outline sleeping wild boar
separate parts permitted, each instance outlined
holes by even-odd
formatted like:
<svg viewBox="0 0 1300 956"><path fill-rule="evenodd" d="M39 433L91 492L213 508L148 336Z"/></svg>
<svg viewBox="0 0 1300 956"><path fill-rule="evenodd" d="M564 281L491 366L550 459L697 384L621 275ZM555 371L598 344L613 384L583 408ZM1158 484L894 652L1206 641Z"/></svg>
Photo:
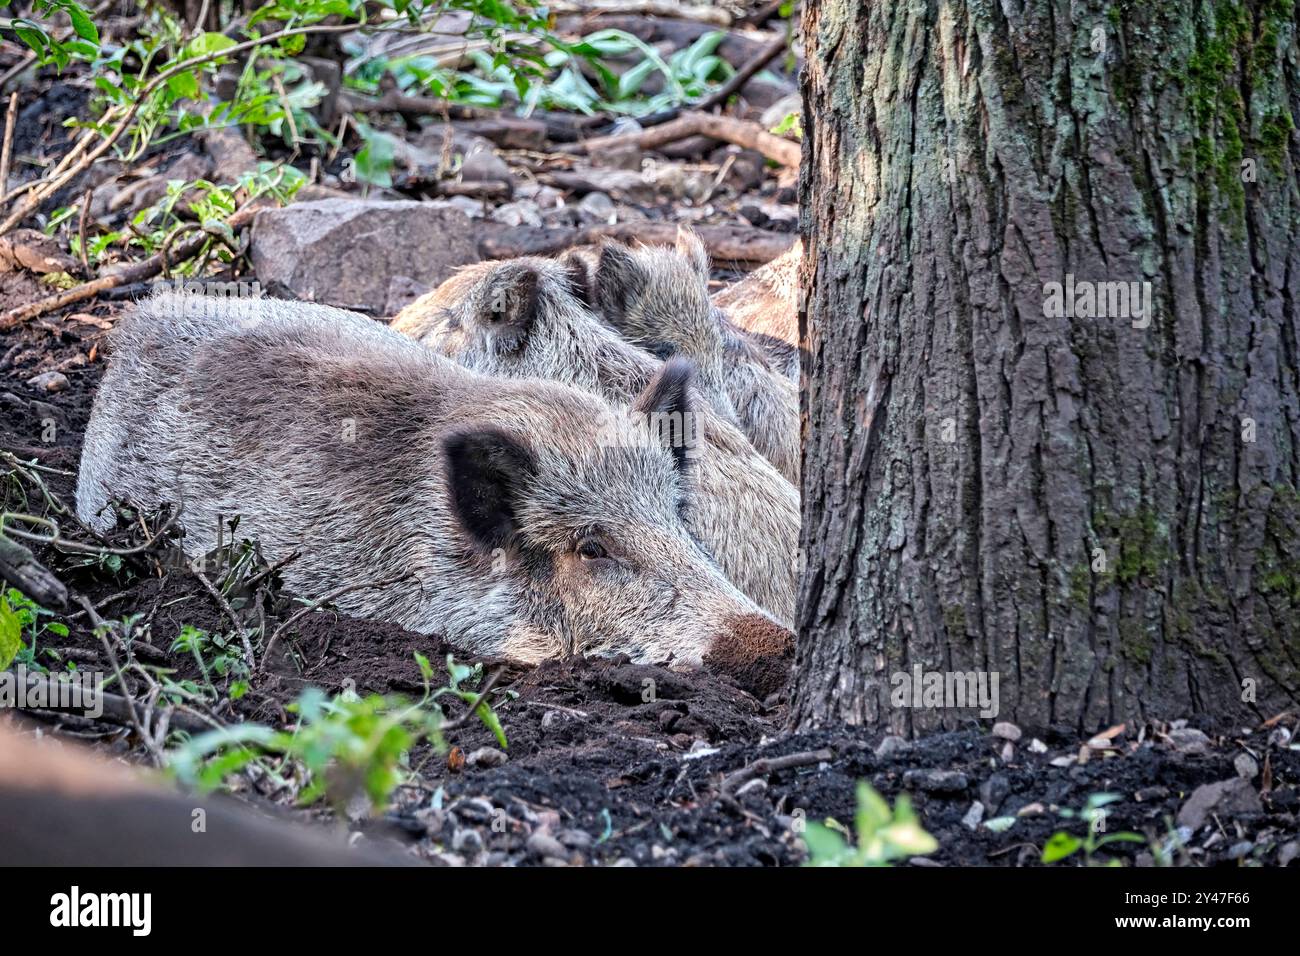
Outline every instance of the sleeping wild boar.
<svg viewBox="0 0 1300 956"><path fill-rule="evenodd" d="M668 364L644 386L629 413L582 391L549 382L496 380L475 374L369 319L331 308L267 300L219 300L165 293L140 304L114 334L112 355L86 433L77 492L78 515L100 529L114 523L114 501L145 509L179 503L187 553L204 554L215 544L221 519L240 516L239 532L258 539L269 559L302 552L283 572L290 591L318 597L348 583L411 575L397 584L345 594L336 603L346 613L395 621L417 632L438 632L466 649L532 662L559 655L625 653L637 661L713 662L741 676L758 673L770 686L791 636L726 579L683 522L696 494L684 446L667 444L647 424L654 415L686 411L689 364Z"/></svg>
<svg viewBox="0 0 1300 956"><path fill-rule="evenodd" d="M577 298L569 262L529 257L469 266L398 314L391 326L472 369L496 376L551 379L592 392L619 406L631 405L665 364L600 322ZM686 518L693 532L732 582L784 624L792 621L795 595L795 565L800 519L798 494L794 486L757 452L743 434L705 402L695 404L691 424L699 439L692 461L696 493Z"/></svg>

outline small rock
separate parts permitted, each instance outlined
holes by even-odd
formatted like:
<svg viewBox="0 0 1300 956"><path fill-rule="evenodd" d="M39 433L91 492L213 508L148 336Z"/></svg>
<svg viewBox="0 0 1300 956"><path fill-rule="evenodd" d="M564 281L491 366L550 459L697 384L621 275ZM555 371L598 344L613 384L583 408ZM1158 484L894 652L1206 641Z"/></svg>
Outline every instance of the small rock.
<svg viewBox="0 0 1300 956"><path fill-rule="evenodd" d="M1142 788L1135 792L1134 797L1135 801L1140 802L1146 802L1162 800L1168 797L1169 793L1168 788L1159 785Z"/></svg>
<svg viewBox="0 0 1300 956"><path fill-rule="evenodd" d="M968 780L965 774L960 772L931 769L919 769L906 771L903 777L903 785L910 789L917 789L929 793L952 794L964 792L968 786Z"/></svg>
<svg viewBox="0 0 1300 956"><path fill-rule="evenodd" d="M1280 749L1288 746L1292 737L1292 731L1287 727L1279 724L1271 732L1268 739L1269 745Z"/></svg>
<svg viewBox="0 0 1300 956"><path fill-rule="evenodd" d="M35 376L27 380L26 384L31 388L51 394L64 391L69 387L70 383L68 379L62 372L50 371Z"/></svg>
<svg viewBox="0 0 1300 956"><path fill-rule="evenodd" d="M488 768L500 766L506 763L509 759L508 754L498 749L490 747L483 747L477 749L468 755L466 762L469 766Z"/></svg>
<svg viewBox="0 0 1300 956"><path fill-rule="evenodd" d="M585 222L592 222L606 224L611 224L616 221L615 204L609 196L602 192L590 192L577 205L577 211L580 219Z"/></svg>
<svg viewBox="0 0 1300 956"><path fill-rule="evenodd" d="M905 749L909 746L907 741L902 737L895 735L886 735L875 749L875 756L879 758L885 758Z"/></svg>
<svg viewBox="0 0 1300 956"><path fill-rule="evenodd" d="M453 151L462 157L459 171L462 179L468 181L493 182L513 182L508 164L495 152L491 143L481 137L460 135L455 137Z"/></svg>
<svg viewBox="0 0 1300 956"><path fill-rule="evenodd" d="M512 228L525 227L537 227L542 225L542 218L535 204L527 200L518 200L501 205L492 211L489 217L492 221L497 222Z"/></svg>
<svg viewBox="0 0 1300 956"><path fill-rule="evenodd" d="M1030 752L1038 754L1046 753L1048 749L1047 745L1042 741L1036 738L1030 740L1029 748Z"/></svg>
<svg viewBox="0 0 1300 956"><path fill-rule="evenodd" d="M1241 859L1248 855L1254 848L1255 844L1250 841L1242 841L1235 844L1228 850L1227 855L1228 859Z"/></svg>
<svg viewBox="0 0 1300 956"><path fill-rule="evenodd" d="M1298 857L1300 857L1300 841L1293 840L1283 845L1278 852L1278 864L1285 867Z"/></svg>
<svg viewBox="0 0 1300 956"><path fill-rule="evenodd" d="M490 801L482 798L469 798L457 802L448 809L459 818L471 823L482 824L490 823L495 813L496 809Z"/></svg>
<svg viewBox="0 0 1300 956"><path fill-rule="evenodd" d="M1207 821L1211 813L1229 816L1263 813L1263 809L1258 793L1250 782L1240 777L1229 780L1203 785L1195 790L1180 809L1177 819L1178 824L1197 830Z"/></svg>
<svg viewBox="0 0 1300 956"><path fill-rule="evenodd" d="M1006 740L1000 754L1000 758L1004 764L1011 763L1015 756L1015 745L1011 742Z"/></svg>
<svg viewBox="0 0 1300 956"><path fill-rule="evenodd" d="M1007 741L1016 742L1020 740L1022 736L1022 732L1020 728L1013 723L1007 722L999 722L994 724L992 731L993 736Z"/></svg>
<svg viewBox="0 0 1300 956"><path fill-rule="evenodd" d="M1010 792L1010 783L1006 774L998 772L993 774L982 783L979 789L980 801L991 811L996 812Z"/></svg>
<svg viewBox="0 0 1300 956"><path fill-rule="evenodd" d="M458 853L468 855L477 855L483 848L483 839L477 830L469 828L455 830L452 842L452 850Z"/></svg>
<svg viewBox="0 0 1300 956"><path fill-rule="evenodd" d="M945 864L927 857L915 856L908 859L908 864L913 866L924 867L941 867Z"/></svg>
<svg viewBox="0 0 1300 956"><path fill-rule="evenodd" d="M1049 762L1051 766L1062 768L1071 766L1076 763L1078 759L1076 755L1066 755L1054 758Z"/></svg>
<svg viewBox="0 0 1300 956"><path fill-rule="evenodd" d="M1176 750L1188 754L1206 754L1210 748L1211 742L1209 737L1201 731L1194 728L1183 727L1171 730L1168 736L1171 744Z"/></svg>
<svg viewBox="0 0 1300 956"><path fill-rule="evenodd" d="M527 850L534 855L541 858L551 858L564 859L567 855L566 849L560 841L543 831L533 833L528 839L526 845Z"/></svg>
<svg viewBox="0 0 1300 956"><path fill-rule="evenodd" d="M577 829L564 829L557 834L557 839L566 847L576 850L587 850L594 844L594 838L585 831Z"/></svg>
<svg viewBox="0 0 1300 956"><path fill-rule="evenodd" d="M735 791L735 796L740 797L749 793L759 793L766 792L768 788L767 781L762 779L754 779L749 781Z"/></svg>
<svg viewBox="0 0 1300 956"><path fill-rule="evenodd" d="M984 806L980 801L975 801L961 820L962 824L972 831L977 830L984 816Z"/></svg>
<svg viewBox="0 0 1300 956"><path fill-rule="evenodd" d="M1239 776L1248 780L1253 779L1257 774L1259 770L1258 762L1249 754L1244 752L1237 755L1234 761L1234 768Z"/></svg>
<svg viewBox="0 0 1300 956"><path fill-rule="evenodd" d="M1021 817L1036 815L1044 813L1045 809L1042 803L1038 802L1032 802L1022 807L1017 811L1016 816Z"/></svg>

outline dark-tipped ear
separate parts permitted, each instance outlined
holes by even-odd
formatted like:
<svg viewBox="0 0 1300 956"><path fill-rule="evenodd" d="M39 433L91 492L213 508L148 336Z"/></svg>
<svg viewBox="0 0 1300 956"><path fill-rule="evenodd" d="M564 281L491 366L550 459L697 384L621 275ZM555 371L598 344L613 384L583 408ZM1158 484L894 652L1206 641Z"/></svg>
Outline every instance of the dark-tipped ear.
<svg viewBox="0 0 1300 956"><path fill-rule="evenodd" d="M646 283L646 276L632 250L618 243L608 242L602 246L595 281L597 305L609 321L617 326L625 313L628 300L642 290Z"/></svg>
<svg viewBox="0 0 1300 956"><path fill-rule="evenodd" d="M501 351L513 351L523 344L536 317L539 304L539 277L536 269L506 269L491 281L480 317L485 327L491 331L493 343Z"/></svg>
<svg viewBox="0 0 1300 956"><path fill-rule="evenodd" d="M453 513L475 543L484 550L506 547L514 541L518 531L518 504L527 485L536 476L536 465L532 454L512 436L494 428L453 433L445 438L443 444L450 501Z"/></svg>
<svg viewBox="0 0 1300 956"><path fill-rule="evenodd" d="M694 375L694 367L691 361L674 356L667 361L633 403L632 412L643 415L660 440L673 454L678 469L685 466L698 439L693 418L689 387Z"/></svg>
<svg viewBox="0 0 1300 956"><path fill-rule="evenodd" d="M593 281L590 268L584 256L574 252L570 252L561 257L560 262L572 295L580 302L589 309L595 309Z"/></svg>
<svg viewBox="0 0 1300 956"><path fill-rule="evenodd" d="M711 265L708 251L699 235L688 227L681 226L678 230L675 245L676 251L688 260L694 271L707 282L710 273Z"/></svg>

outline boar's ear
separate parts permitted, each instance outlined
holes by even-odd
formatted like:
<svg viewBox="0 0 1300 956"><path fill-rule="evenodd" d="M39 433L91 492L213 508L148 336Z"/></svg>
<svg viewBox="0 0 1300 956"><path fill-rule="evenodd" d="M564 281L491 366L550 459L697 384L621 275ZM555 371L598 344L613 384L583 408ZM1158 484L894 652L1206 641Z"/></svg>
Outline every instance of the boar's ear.
<svg viewBox="0 0 1300 956"><path fill-rule="evenodd" d="M695 436L692 426L691 403L688 391L694 372L694 366L690 361L679 357L673 357L668 360L632 404L632 412L646 416L659 438L673 454L678 470L685 468Z"/></svg>
<svg viewBox="0 0 1300 956"><path fill-rule="evenodd" d="M499 351L510 352L520 347L526 338L536 317L539 305L539 276L534 268L508 269L493 280L487 290L487 298L482 308L481 318L484 326L492 332L492 341Z"/></svg>
<svg viewBox="0 0 1300 956"><path fill-rule="evenodd" d="M474 541L485 550L504 547L512 542L518 532L518 505L525 488L537 471L532 454L513 437L499 430L486 428L453 433L443 440L444 452L447 464L448 492L453 512Z"/></svg>
<svg viewBox="0 0 1300 956"><path fill-rule="evenodd" d="M626 246L611 241L602 246L595 280L597 305L611 323L617 326L625 313L628 300L646 285L646 277L633 251Z"/></svg>
<svg viewBox="0 0 1300 956"><path fill-rule="evenodd" d="M687 259L695 271L707 282L711 266L708 252L703 242L697 233L687 227L679 227L675 244L676 251Z"/></svg>
<svg viewBox="0 0 1300 956"><path fill-rule="evenodd" d="M590 309L596 307L592 277L587 261L580 255L570 251L559 260L564 271L565 277L571 292L577 300Z"/></svg>

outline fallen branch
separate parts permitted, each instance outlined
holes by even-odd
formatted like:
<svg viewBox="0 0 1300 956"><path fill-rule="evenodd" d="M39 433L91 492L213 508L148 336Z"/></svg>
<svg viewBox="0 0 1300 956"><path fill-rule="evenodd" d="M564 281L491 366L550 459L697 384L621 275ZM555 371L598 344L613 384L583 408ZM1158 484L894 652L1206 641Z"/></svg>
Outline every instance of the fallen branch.
<svg viewBox="0 0 1300 956"><path fill-rule="evenodd" d="M650 150L697 134L757 151L766 157L782 165L794 168L799 166L802 149L800 144L768 132L758 123L691 111L668 123L635 133L596 137L567 148L587 155L627 146Z"/></svg>
<svg viewBox="0 0 1300 956"><path fill-rule="evenodd" d="M780 757L760 759L724 778L720 785L720 793L728 796L749 780L781 770L813 765L833 759L833 751L828 748L815 751L800 752Z"/></svg>
<svg viewBox="0 0 1300 956"><path fill-rule="evenodd" d="M677 241L678 227L676 223L627 222L611 225L565 228L538 227L515 229L503 234L485 236L479 243L479 252L487 259L513 258L526 255L553 255L573 247L612 239L627 242L638 241L651 245L671 246ZM728 225L724 226L697 226L695 230L715 261L761 264L772 261L788 251L796 241L796 236L749 227Z"/></svg>
<svg viewBox="0 0 1300 956"><path fill-rule="evenodd" d="M40 605L47 608L67 606L67 591L64 585L37 561L28 549L0 535L0 581L6 581Z"/></svg>
<svg viewBox="0 0 1300 956"><path fill-rule="evenodd" d="M2 202L4 195L8 190L8 182L11 169L13 139L18 108L18 94L16 90L10 96L7 108L2 147L0 147L0 202Z"/></svg>
<svg viewBox="0 0 1300 956"><path fill-rule="evenodd" d="M179 263L193 257L212 236L205 232L176 244L168 250L163 250L147 259L129 265L115 273L92 280L50 297L32 302L0 314L0 331L5 331L52 311L80 302L117 287L150 279L159 274L171 263ZM233 232L251 221L255 213L266 206L267 202L253 201L236 211L226 222Z"/></svg>
<svg viewBox="0 0 1300 956"><path fill-rule="evenodd" d="M107 691L100 690L98 698L102 706L102 718L121 725L135 727L138 733L142 728L132 721L132 713L134 702L129 698ZM57 699L58 689L57 680L52 682L48 675L28 670L26 677L29 698L33 693L42 693L46 700ZM183 713L177 713L172 716L170 724L191 733L197 733L212 729L207 723Z"/></svg>
<svg viewBox="0 0 1300 956"><path fill-rule="evenodd" d="M557 14L599 15L604 14L637 14L694 21L724 28L732 26L733 16L722 8L710 5L693 6L670 0L579 0L557 0L547 4L550 11Z"/></svg>

